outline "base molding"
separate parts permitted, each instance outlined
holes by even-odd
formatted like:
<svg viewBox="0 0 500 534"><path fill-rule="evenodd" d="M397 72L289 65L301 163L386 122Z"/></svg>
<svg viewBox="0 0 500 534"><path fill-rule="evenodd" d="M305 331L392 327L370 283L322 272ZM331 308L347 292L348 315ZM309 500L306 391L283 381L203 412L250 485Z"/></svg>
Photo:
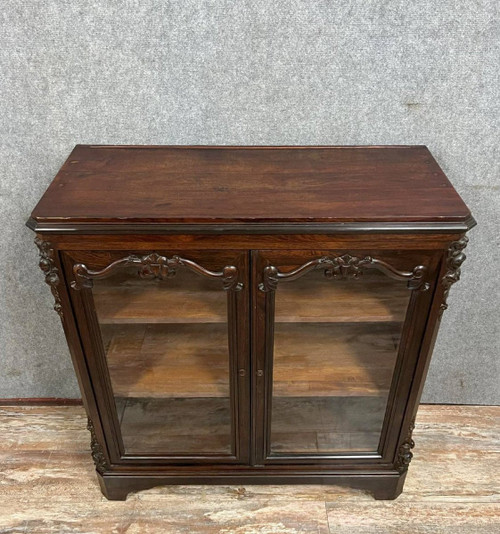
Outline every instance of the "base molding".
<svg viewBox="0 0 500 534"><path fill-rule="evenodd" d="M109 500L126 500L129 493L150 489L154 487L166 485L228 485L305 484L334 485L367 491L377 500L392 500L398 497L402 492L407 472L400 474L365 475L361 474L343 475L306 474L302 475L293 474L271 475L262 474L256 475L243 474L221 475L212 474L184 475L177 475L103 474L97 473L99 484L103 495Z"/></svg>

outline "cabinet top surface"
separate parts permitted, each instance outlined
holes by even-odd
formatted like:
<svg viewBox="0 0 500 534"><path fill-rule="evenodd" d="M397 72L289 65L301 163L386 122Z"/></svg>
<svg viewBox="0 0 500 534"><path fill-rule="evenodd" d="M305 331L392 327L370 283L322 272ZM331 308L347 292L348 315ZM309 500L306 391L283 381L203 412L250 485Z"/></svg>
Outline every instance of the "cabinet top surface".
<svg viewBox="0 0 500 534"><path fill-rule="evenodd" d="M402 223L406 222L435 223L468 222L471 218L471 213L425 146L339 147L253 147L97 146L77 145L35 208L32 214L33 227L45 223L64 225L93 224L127 224L298 223Z"/></svg>

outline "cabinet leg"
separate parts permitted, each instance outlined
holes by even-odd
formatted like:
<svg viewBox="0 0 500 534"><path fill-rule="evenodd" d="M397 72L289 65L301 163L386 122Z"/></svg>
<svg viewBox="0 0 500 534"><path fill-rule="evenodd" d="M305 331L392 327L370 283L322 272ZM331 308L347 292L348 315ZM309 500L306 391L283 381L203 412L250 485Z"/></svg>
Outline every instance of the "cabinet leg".
<svg viewBox="0 0 500 534"><path fill-rule="evenodd" d="M406 472L400 476L390 481L386 480L378 487L374 488L371 492L373 496L376 500L394 500L402 493L405 481L406 476Z"/></svg>
<svg viewBox="0 0 500 534"><path fill-rule="evenodd" d="M103 494L108 500L119 501L126 501L129 490L116 483L113 479L106 479L99 473L97 473L100 488Z"/></svg>

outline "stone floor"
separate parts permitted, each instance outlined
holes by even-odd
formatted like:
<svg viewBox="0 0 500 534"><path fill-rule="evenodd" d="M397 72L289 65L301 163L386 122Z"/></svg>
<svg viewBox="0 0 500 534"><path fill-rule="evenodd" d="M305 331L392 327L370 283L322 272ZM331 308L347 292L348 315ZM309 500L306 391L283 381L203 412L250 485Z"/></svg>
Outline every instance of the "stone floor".
<svg viewBox="0 0 500 534"><path fill-rule="evenodd" d="M337 534L380 533L455 533L500 533L500 407L440 406L427 405L420 408L414 435L416 445L404 492L396 501L377 501L363 492L329 486L185 486L157 488L128 496L127 502L109 502L100 494L89 452L89 440L83 408L76 406L0 406L0 533L200 533L333 533Z"/></svg>

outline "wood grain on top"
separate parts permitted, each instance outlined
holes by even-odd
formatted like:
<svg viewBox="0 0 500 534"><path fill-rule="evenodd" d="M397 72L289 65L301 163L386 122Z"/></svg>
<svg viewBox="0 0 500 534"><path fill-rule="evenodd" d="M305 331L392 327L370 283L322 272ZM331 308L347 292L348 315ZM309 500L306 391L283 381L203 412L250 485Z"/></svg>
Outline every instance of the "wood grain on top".
<svg viewBox="0 0 500 534"><path fill-rule="evenodd" d="M471 213L425 146L374 147L134 147L77 145L32 213L34 221L49 223L95 223L104 222L129 223L306 222L459 222L470 218Z"/></svg>

